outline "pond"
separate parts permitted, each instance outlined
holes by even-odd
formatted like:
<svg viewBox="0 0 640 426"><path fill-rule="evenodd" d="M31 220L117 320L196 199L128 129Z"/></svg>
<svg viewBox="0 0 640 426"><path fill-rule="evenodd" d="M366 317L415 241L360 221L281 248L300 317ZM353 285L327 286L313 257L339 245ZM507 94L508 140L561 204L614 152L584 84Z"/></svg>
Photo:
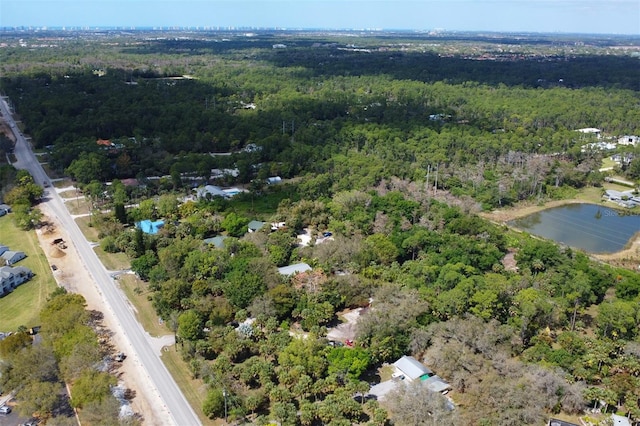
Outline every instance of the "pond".
<svg viewBox="0 0 640 426"><path fill-rule="evenodd" d="M640 231L640 209L619 211L606 206L591 204L572 204L548 209L507 223L514 227L557 242L592 253L610 253L622 250L633 235Z"/></svg>

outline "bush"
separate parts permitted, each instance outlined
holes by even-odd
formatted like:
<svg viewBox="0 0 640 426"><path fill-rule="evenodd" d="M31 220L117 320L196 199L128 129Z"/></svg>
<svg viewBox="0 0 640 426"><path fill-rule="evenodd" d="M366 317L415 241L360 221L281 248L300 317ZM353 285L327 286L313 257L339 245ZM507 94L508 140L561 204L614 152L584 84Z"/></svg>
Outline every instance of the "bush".
<svg viewBox="0 0 640 426"><path fill-rule="evenodd" d="M108 253L116 253L120 251L120 250L117 245L116 242L115 238L111 236L106 236L106 237L102 239L100 245L102 250Z"/></svg>
<svg viewBox="0 0 640 426"><path fill-rule="evenodd" d="M221 390L217 389L210 389L204 402L202 408L205 415L209 418L220 418L224 416L224 396Z"/></svg>

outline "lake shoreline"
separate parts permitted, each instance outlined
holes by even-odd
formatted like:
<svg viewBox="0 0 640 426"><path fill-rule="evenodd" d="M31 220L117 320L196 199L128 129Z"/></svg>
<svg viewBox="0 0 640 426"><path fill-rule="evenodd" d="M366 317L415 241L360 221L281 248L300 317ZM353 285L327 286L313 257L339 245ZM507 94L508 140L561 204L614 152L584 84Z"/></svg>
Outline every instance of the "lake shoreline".
<svg viewBox="0 0 640 426"><path fill-rule="evenodd" d="M579 198L559 200L550 201L542 204L530 202L525 202L513 207L505 209L494 210L490 212L479 213L480 216L496 224L508 227L519 232L524 232L520 229L508 224L508 222L528 216L532 214L556 207L560 207L572 204L591 204L596 205L613 210L622 214L628 214L629 210L621 208L613 203L604 201L596 202ZM623 249L610 253L596 253L584 252L593 258L613 265L627 268L637 270L640 262L640 232L636 232L629 240ZM640 214L639 210L636 214Z"/></svg>

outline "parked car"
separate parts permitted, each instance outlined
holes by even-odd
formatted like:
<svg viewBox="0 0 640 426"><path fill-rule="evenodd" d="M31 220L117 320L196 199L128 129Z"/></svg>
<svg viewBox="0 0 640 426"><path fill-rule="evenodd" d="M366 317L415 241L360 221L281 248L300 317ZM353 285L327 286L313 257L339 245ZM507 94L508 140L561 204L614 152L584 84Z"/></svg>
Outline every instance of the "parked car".
<svg viewBox="0 0 640 426"><path fill-rule="evenodd" d="M0 414L6 415L7 414L11 413L12 410L11 407L4 405L0 407Z"/></svg>
<svg viewBox="0 0 640 426"><path fill-rule="evenodd" d="M341 347L345 345L343 343L338 341L330 340L328 343L329 346L336 347Z"/></svg>
<svg viewBox="0 0 640 426"><path fill-rule="evenodd" d="M39 420L36 418L32 418L21 425L23 426L36 426L39 424Z"/></svg>
<svg viewBox="0 0 640 426"><path fill-rule="evenodd" d="M123 362L126 357L126 356L123 352L119 352L121 353L117 353L114 357L114 360L118 362Z"/></svg>
<svg viewBox="0 0 640 426"><path fill-rule="evenodd" d="M52 270L55 271L59 268L54 264L52 264L51 267Z"/></svg>

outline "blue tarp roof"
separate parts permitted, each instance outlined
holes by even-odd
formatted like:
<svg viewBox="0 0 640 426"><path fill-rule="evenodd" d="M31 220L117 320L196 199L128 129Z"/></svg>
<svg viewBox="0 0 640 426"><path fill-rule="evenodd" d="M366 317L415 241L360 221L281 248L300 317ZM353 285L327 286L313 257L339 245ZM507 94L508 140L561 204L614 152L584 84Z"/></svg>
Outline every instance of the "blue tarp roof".
<svg viewBox="0 0 640 426"><path fill-rule="evenodd" d="M136 227L140 229L145 233L150 234L157 234L160 228L164 225L164 221L160 220L154 222L150 220L144 220L136 223Z"/></svg>

